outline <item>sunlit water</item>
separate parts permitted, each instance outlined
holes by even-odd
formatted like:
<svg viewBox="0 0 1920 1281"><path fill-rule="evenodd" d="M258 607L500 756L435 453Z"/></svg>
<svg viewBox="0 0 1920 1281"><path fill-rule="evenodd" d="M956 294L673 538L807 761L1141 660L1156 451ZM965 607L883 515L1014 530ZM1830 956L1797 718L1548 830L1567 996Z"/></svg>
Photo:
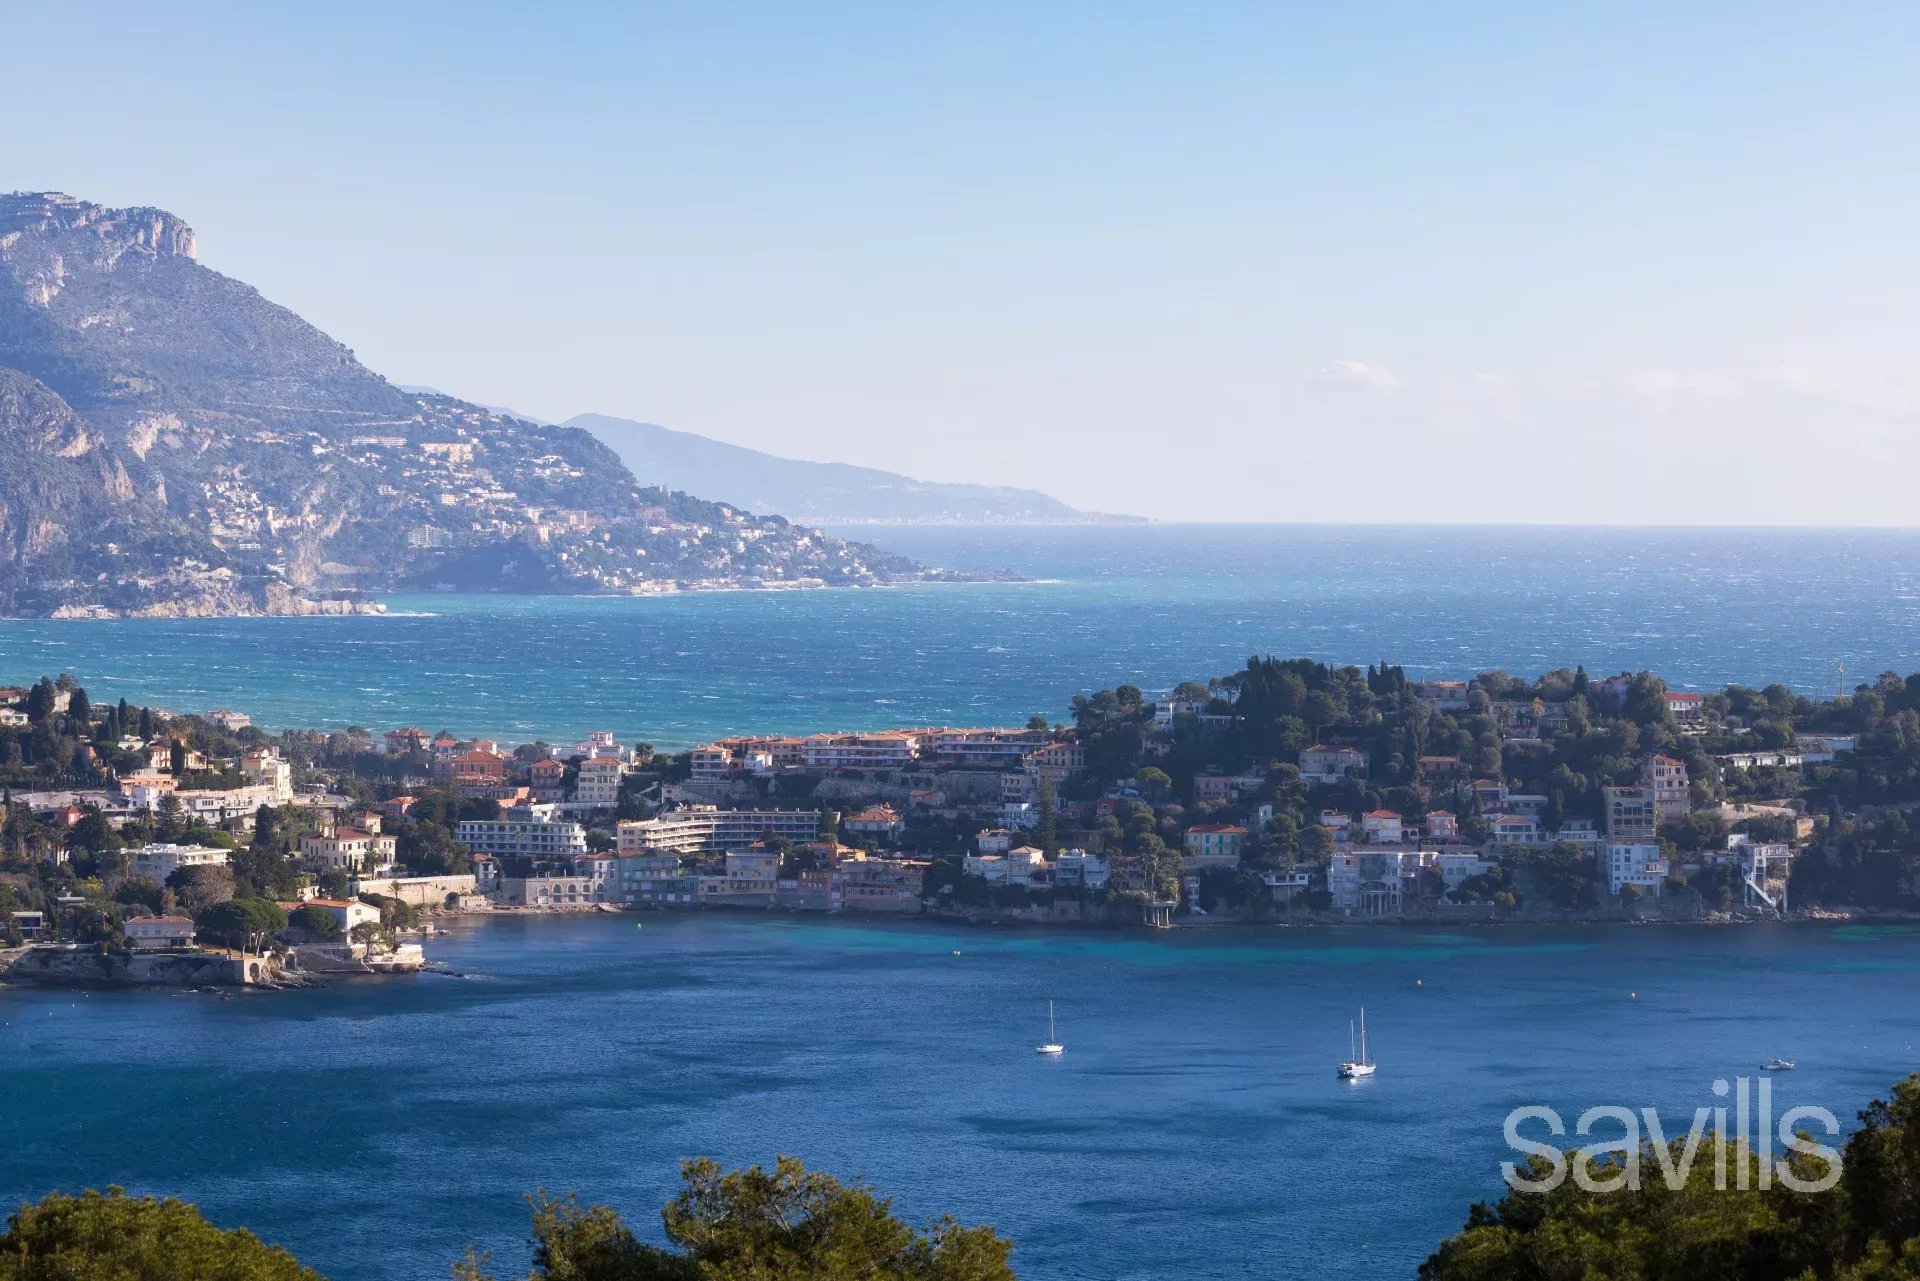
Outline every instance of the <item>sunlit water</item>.
<svg viewBox="0 0 1920 1281"><path fill-rule="evenodd" d="M948 1210L1011 1235L1023 1279L1405 1277L1476 1199L1498 1192L1502 1117L1518 1104L1655 1106L1676 1119L1712 1102L1711 1083L1781 1053L1801 1063L1776 1081L1780 1105L1823 1103L1845 1118L1920 1061L1916 931L1904 928L1374 929L1069 935L733 917L598 917L470 924L431 951L470 976L358 981L325 991L218 997L0 990L0 1202L108 1182L195 1199L217 1222L249 1225L340 1281L437 1277L472 1242L524 1267L525 1190L575 1190L617 1206L650 1234L686 1155L749 1163L785 1152L887 1189L910 1218ZM1353 1011L1364 1003L1381 1071L1363 1084L1335 1080ZM1048 998L1057 1002L1062 1059L1036 1057Z"/></svg>
<svg viewBox="0 0 1920 1281"><path fill-rule="evenodd" d="M1138 528L850 530L933 564L1018 570L1039 582L804 593L739 593L636 599L409 596L389 598L400 618L0 622L0 682L71 669L96 692L187 710L242 707L267 726L419 725L509 740L571 740L592 727L679 748L728 732L867 728L906 723L1017 722L1038 711L1062 719L1072 694L1127 681L1155 690L1237 669L1253 652L1361 663L1387 658L1420 675L1466 675L1495 665L1526 673L1583 663L1592 671L1652 668L1682 687L1782 681L1808 693L1833 691L1842 662L1852 680L1920 667L1920 533L1908 531L1589 530L1179 526Z"/></svg>

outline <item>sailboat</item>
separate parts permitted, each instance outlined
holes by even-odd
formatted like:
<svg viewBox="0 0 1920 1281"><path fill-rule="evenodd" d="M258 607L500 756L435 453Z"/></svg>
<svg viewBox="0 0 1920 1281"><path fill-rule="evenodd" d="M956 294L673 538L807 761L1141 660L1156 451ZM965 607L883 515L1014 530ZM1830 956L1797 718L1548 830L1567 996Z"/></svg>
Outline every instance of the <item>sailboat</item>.
<svg viewBox="0 0 1920 1281"><path fill-rule="evenodd" d="M1364 1018L1364 1007L1360 1013L1358 1037L1356 1046L1353 1024L1350 1020L1350 1058L1339 1065L1336 1075L1343 1079L1355 1079L1373 1075L1377 1067L1372 1059L1368 1046Z"/></svg>
<svg viewBox="0 0 1920 1281"><path fill-rule="evenodd" d="M1058 1042L1055 1031L1053 1002L1049 1000L1048 1005L1048 1020L1049 1028L1046 1042L1035 1047L1036 1052L1043 1055L1055 1056L1063 1053L1064 1046Z"/></svg>

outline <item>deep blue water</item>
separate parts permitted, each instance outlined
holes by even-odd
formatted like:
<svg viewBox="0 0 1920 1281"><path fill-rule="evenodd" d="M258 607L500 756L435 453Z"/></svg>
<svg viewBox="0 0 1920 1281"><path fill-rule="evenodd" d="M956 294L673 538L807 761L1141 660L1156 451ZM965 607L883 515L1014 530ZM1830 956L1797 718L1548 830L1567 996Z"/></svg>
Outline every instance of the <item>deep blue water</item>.
<svg viewBox="0 0 1920 1281"><path fill-rule="evenodd" d="M525 1191L542 1186L610 1202L651 1234L682 1157L706 1153L737 1164L791 1152L830 1172L870 1177L912 1218L948 1210L1011 1235L1023 1279L1404 1278L1477 1199L1498 1192L1502 1118L1516 1104L1652 1106L1675 1118L1712 1103L1711 1083L1779 1053L1800 1059L1799 1071L1779 1077L1776 1113L1798 1102L1826 1105L1844 1119L1920 1061L1920 981L1913 928L1502 929L1463 933L1387 928L1070 935L734 918L590 918L478 922L433 945L433 953L475 977L360 981L326 991L216 997L0 990L0 1203L110 1181L196 1200L216 1222L249 1225L339 1281L439 1277L470 1242L524 1267ZM1333 1079L1353 1009L1366 1005L1381 1074L1357 1085ZM1063 1059L1035 1057L1048 998L1058 1001Z"/></svg>
<svg viewBox="0 0 1920 1281"><path fill-rule="evenodd" d="M1853 678L1920 668L1920 531L1477 529L1279 526L1172 526L1135 528L848 530L934 564L1016 570L1043 581L1018 584L608 599L414 596L391 598L397 618L0 622L0 681L71 669L96 692L187 710L237 706L268 727L417 724L506 740L573 739L592 727L679 748L728 732L1022 720L1035 711L1063 719L1072 694L1130 680L1152 691L1234 670L1253 652L1361 663L1387 658L1426 676L1464 676L1497 665L1525 674L1584 662L1591 671L1653 668L1681 687L1782 681L1808 693L1834 690L1839 662Z"/></svg>

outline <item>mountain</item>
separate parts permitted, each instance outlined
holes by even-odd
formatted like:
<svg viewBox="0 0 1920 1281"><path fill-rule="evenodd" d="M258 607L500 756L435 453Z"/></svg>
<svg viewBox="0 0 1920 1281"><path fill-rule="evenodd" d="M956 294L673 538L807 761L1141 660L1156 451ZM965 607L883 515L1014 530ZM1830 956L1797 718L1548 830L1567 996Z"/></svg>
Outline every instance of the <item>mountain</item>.
<svg viewBox="0 0 1920 1281"><path fill-rule="evenodd" d="M848 585L941 576L899 557L787 522L637 482L615 453L583 429L529 422L445 396L406 392L363 366L349 349L253 289L198 263L194 232L176 216L153 208L111 209L53 192L0 195L0 565L0 614L185 614L356 611L366 592L406 587L553 592L642 592L689 587Z"/></svg>
<svg viewBox="0 0 1920 1281"><path fill-rule="evenodd" d="M809 523L1110 523L1136 520L1079 511L1039 491L986 485L926 482L868 467L790 459L647 423L594 414L581 414L565 421L567 426L583 428L614 450L637 478L649 483L727 498L753 510L777 510Z"/></svg>

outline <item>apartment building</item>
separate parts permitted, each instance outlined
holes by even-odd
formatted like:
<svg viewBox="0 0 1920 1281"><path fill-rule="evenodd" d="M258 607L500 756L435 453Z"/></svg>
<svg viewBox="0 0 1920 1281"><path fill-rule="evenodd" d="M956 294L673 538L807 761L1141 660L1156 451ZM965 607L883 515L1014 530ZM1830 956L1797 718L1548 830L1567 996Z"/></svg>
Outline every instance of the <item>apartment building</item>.
<svg viewBox="0 0 1920 1281"><path fill-rule="evenodd" d="M393 869L398 844L394 836L354 827L340 826L302 835L299 847L302 857L331 870L382 875Z"/></svg>
<svg viewBox="0 0 1920 1281"><path fill-rule="evenodd" d="M626 768L624 762L617 757L597 757L580 762L573 801L575 805L603 808L614 808L618 803L621 784Z"/></svg>
<svg viewBox="0 0 1920 1281"><path fill-rule="evenodd" d="M1668 866L1656 844L1637 842L1613 842L1606 845L1601 852L1602 866L1608 878L1609 892L1618 896L1628 884L1658 897L1668 872Z"/></svg>
<svg viewBox="0 0 1920 1281"><path fill-rule="evenodd" d="M624 821L618 824L618 849L624 854L654 850L676 853L714 852L744 848L768 836L800 843L819 839L820 813L810 810L771 810L723 809L713 806L693 806L670 810L652 819Z"/></svg>
<svg viewBox="0 0 1920 1281"><path fill-rule="evenodd" d="M182 868L206 866L224 866L229 863L230 853L226 849L163 843L151 843L131 853L129 870L133 875L149 877L163 885L172 874Z"/></svg>
<svg viewBox="0 0 1920 1281"><path fill-rule="evenodd" d="M809 737L802 742L802 761L805 769L826 771L904 768L915 761L921 742L916 734L904 730L862 734L823 734Z"/></svg>
<svg viewBox="0 0 1920 1281"><path fill-rule="evenodd" d="M1299 761L1301 778L1309 783L1336 784L1356 775L1365 775L1368 764L1366 752L1350 747L1335 747L1322 744L1317 744L1302 750Z"/></svg>
<svg viewBox="0 0 1920 1281"><path fill-rule="evenodd" d="M494 821L476 820L461 821L456 826L454 838L478 854L555 859L569 859L587 852L585 829L577 823L509 820Z"/></svg>
<svg viewBox="0 0 1920 1281"><path fill-rule="evenodd" d="M1689 775L1684 762L1669 756L1657 754L1644 763L1642 770L1642 783L1652 794L1657 819L1661 821L1684 819L1691 811Z"/></svg>
<svg viewBox="0 0 1920 1281"><path fill-rule="evenodd" d="M1649 787L1608 787L1602 788L1606 834L1610 840L1623 843L1650 842L1654 839L1658 821L1658 813L1653 792Z"/></svg>

